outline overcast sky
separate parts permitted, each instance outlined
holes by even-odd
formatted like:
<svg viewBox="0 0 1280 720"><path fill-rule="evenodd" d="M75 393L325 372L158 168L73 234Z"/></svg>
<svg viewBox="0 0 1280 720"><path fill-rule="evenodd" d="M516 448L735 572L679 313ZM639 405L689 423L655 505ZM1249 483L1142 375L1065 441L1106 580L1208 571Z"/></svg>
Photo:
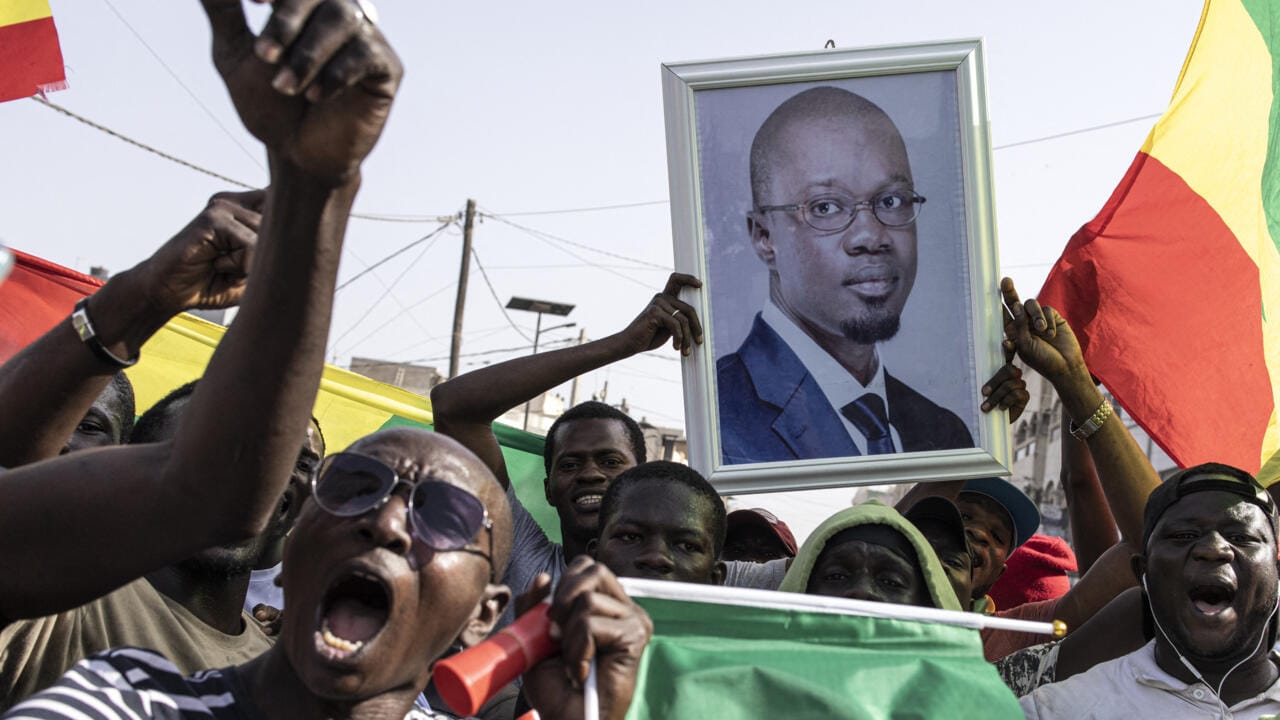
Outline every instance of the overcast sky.
<svg viewBox="0 0 1280 720"><path fill-rule="evenodd" d="M366 165L358 212L426 217L457 214L470 196L493 215L645 203L631 208L557 214L512 215L506 220L558 238L553 241L491 218L476 227L475 247L501 302L517 294L571 303L577 327L544 334L544 343L576 336L581 327L594 339L623 327L661 286L666 272L631 260L669 267L672 257L660 67L661 63L820 49L829 38L840 48L976 37L985 39L1001 268L1029 295L1036 290L1073 231L1098 212L1155 121L1122 122L1164 111L1200 15L1199 0L1057 3L936 1L890 4L843 0L839 2L438 2L382 0L381 24L405 62L407 75L386 133ZM144 152L26 99L1 105L0 242L84 271L97 264L119 272L145 257L227 185ZM125 135L234 179L258 185L266 180L261 153L242 129L208 60L208 31L197 0L51 0L71 87L49 99ZM330 358L345 366L352 354L446 366L461 238L452 227L340 292L330 339ZM598 390L607 379L609 402L627 399L635 412L660 425L684 425L678 360L668 350L591 374L584 387ZM473 272L465 317L464 354L529 345L507 322L482 276ZM431 231L437 224L351 221L342 273L344 279ZM821 519L832 494L770 500L801 534ZM464 357L462 369L512 356L522 351ZM513 312L513 321L532 337L533 316ZM563 243L586 245L628 260Z"/></svg>

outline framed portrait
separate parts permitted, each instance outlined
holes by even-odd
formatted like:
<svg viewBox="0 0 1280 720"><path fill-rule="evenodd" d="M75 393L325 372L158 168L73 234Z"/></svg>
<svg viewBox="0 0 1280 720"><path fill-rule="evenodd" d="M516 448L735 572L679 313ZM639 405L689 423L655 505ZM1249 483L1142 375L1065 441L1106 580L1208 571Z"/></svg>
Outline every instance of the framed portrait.
<svg viewBox="0 0 1280 720"><path fill-rule="evenodd" d="M723 492L751 492L1008 475L1010 462L1005 412L980 413L982 384L1003 364L1001 315L981 41L974 40L663 65L662 69L676 268L703 279L694 301L705 326L705 341L683 367L690 462Z"/></svg>

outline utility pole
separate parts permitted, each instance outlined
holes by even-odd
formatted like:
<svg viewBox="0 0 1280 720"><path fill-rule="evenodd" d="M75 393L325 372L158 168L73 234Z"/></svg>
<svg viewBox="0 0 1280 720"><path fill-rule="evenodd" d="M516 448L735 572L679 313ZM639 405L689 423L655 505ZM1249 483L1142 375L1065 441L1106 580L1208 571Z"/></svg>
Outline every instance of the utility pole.
<svg viewBox="0 0 1280 720"><path fill-rule="evenodd" d="M468 199L465 212L462 253L452 333L452 341L448 375L451 379L457 376L462 338L462 329L464 308L467 291L472 243L472 237L476 204L474 199Z"/></svg>
<svg viewBox="0 0 1280 720"><path fill-rule="evenodd" d="M579 377L575 376L572 381L570 396L570 409L578 404L579 400L578 390L579 386ZM582 328L578 338L577 345L582 346L586 341L586 335L585 328Z"/></svg>

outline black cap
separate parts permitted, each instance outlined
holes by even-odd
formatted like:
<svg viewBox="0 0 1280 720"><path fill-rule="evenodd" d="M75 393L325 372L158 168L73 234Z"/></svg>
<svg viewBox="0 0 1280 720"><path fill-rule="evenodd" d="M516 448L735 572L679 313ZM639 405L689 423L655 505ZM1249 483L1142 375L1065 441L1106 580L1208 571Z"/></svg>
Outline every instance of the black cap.
<svg viewBox="0 0 1280 720"><path fill-rule="evenodd" d="M1166 480L1151 493L1145 506L1142 545L1144 551L1157 523L1169 508L1184 497L1192 493L1215 491L1234 494L1262 509L1275 530L1277 522L1277 511L1274 500L1255 478L1245 471L1221 463L1206 463L1179 471Z"/></svg>
<svg viewBox="0 0 1280 720"><path fill-rule="evenodd" d="M960 548L968 548L967 536L961 514L955 504L946 498L938 496L929 496L918 501L902 514L905 518L919 529L921 521L934 520L940 522L953 536Z"/></svg>

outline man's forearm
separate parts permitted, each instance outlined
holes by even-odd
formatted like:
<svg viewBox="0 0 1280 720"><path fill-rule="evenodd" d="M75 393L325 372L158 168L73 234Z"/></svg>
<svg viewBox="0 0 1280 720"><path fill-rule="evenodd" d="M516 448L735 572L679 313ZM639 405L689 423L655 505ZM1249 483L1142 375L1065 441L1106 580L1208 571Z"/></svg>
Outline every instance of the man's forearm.
<svg viewBox="0 0 1280 720"><path fill-rule="evenodd" d="M272 180L250 282L236 320L223 339L195 393L174 443L174 452L165 472L171 482L187 485L198 516L222 518L212 523L210 545L254 534L265 524L290 476L310 416L322 371L336 276L346 223L359 183L358 178L340 187L329 187L280 162L272 160Z"/></svg>
<svg viewBox="0 0 1280 720"><path fill-rule="evenodd" d="M1096 470L1111 511L1123 537L1130 542L1137 542L1141 539L1143 510L1150 492L1159 485L1160 480L1149 460L1137 445L1120 418L1114 415L1107 419L1097 431L1086 440ZM1053 380L1068 418L1078 426L1089 418L1102 403L1103 397L1086 370L1082 369Z"/></svg>
<svg viewBox="0 0 1280 720"><path fill-rule="evenodd" d="M1066 499L1073 543L1078 563L1078 571L1082 576L1103 553L1119 541L1114 520L1087 446L1069 433L1070 416L1063 410L1060 435L1062 464L1060 479Z"/></svg>
<svg viewBox="0 0 1280 720"><path fill-rule="evenodd" d="M0 367L0 467L13 468L57 455L82 419L119 369L98 358L81 340L68 317ZM145 341L171 318L172 314L152 306L147 300L133 269L116 276L90 298L88 311L101 342L117 357L134 358Z"/></svg>

